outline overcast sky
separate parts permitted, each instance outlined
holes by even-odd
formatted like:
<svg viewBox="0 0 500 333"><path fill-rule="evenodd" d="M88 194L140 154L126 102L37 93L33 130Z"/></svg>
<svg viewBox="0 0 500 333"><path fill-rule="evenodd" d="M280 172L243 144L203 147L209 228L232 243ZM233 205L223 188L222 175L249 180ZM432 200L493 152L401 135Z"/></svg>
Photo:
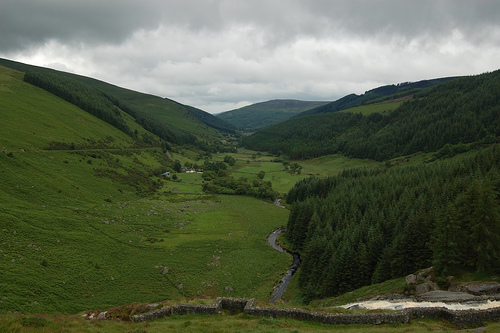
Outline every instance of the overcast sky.
<svg viewBox="0 0 500 333"><path fill-rule="evenodd" d="M97 78L126 88L170 98L212 113L220 112L271 99L335 100L349 93L359 94L381 85L448 76L477 74L500 69L500 1L492 0L215 0L0 0L0 57L36 65L44 66Z"/></svg>

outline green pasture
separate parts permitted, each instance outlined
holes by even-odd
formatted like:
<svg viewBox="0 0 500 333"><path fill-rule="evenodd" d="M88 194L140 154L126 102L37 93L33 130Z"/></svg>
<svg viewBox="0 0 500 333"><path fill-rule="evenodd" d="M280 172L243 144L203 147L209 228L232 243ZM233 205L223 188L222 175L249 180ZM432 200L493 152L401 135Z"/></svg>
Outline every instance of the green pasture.
<svg viewBox="0 0 500 333"><path fill-rule="evenodd" d="M94 170L112 168L108 161L119 161L122 166L133 164L143 170L161 163L154 150L118 156L114 158L96 158L66 151L44 151L16 153L11 157L0 152L1 181L0 198L0 219L3 223L0 238L0 287L2 300L0 310L14 310L26 313L41 312L73 313L84 309L103 308L126 303L156 301L170 299L219 296L254 297L265 301L291 261L290 256L273 250L267 243L266 238L276 227L286 224L288 211L250 197L208 196L201 192L201 178L199 174L181 174L182 182L159 180L163 186L156 194L145 197L138 196L134 187L106 177L97 177ZM127 174L131 169L115 166L115 170ZM168 267L169 273L162 274L163 267Z"/></svg>
<svg viewBox="0 0 500 333"><path fill-rule="evenodd" d="M297 181L310 176L327 176L336 175L343 170L351 168L374 168L378 167L382 164L373 160L350 158L339 154L335 155L328 155L308 160L289 161L292 163L297 163L301 165L302 169L300 174L293 174L285 170L284 165L280 162L272 162L278 158L272 156L264 155L256 156L255 152L241 149L237 154L226 154L233 156L237 162L233 169L232 175L236 178L245 177L249 179L257 179L257 174L261 171L265 171L264 181L272 181L273 189L281 193L287 193Z"/></svg>
<svg viewBox="0 0 500 333"><path fill-rule="evenodd" d="M183 197L191 195L198 196L203 194L201 186L203 181L201 173L179 173L175 175L179 178L176 180L166 180L163 182L163 186L159 193L166 196L172 196L172 198L178 197L179 201Z"/></svg>
<svg viewBox="0 0 500 333"><path fill-rule="evenodd" d="M361 113L366 116L375 113L387 114L393 111L399 107L404 101L400 100L396 101L386 102L364 105L355 107L340 111L339 112Z"/></svg>
<svg viewBox="0 0 500 333"><path fill-rule="evenodd" d="M303 174L319 176L329 176L336 175L343 170L353 168L373 168L378 167L380 163L373 160L365 159L350 158L339 154L327 155L312 159L309 160L297 161L296 162L303 166L302 172Z"/></svg>

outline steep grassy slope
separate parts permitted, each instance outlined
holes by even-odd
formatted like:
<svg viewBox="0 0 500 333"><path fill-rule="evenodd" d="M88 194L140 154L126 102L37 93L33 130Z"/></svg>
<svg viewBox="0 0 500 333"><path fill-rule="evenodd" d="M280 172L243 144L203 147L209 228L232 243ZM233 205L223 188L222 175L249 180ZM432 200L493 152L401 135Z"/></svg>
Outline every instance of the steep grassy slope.
<svg viewBox="0 0 500 333"><path fill-rule="evenodd" d="M91 145L98 142L105 142L109 147L122 148L133 145L133 140L126 134L115 130L114 127L101 121L93 116L68 103L62 103L61 99L43 90L23 82L24 73L2 67L0 67L0 73L1 113L3 126L0 147L10 151L22 149L37 149L49 147L49 142L76 142L81 145ZM114 133L113 142L107 142L110 132ZM133 129L141 128L137 125Z"/></svg>
<svg viewBox="0 0 500 333"><path fill-rule="evenodd" d="M139 148L137 141L103 121L47 92L22 81L23 73L0 66L0 115L3 127L0 137L0 311L45 312L73 313L86 309L104 308L126 303L197 297L211 297L219 295L254 297L266 300L273 285L285 269L290 258L275 251L266 244L266 235L286 221L286 211L256 199L206 196L201 191L201 178L175 182L165 181L154 176L171 167L172 162L161 149L154 147ZM131 128L147 134L143 128Z"/></svg>
<svg viewBox="0 0 500 333"><path fill-rule="evenodd" d="M23 72L42 72L69 78L87 84L112 97L123 110L127 112L131 110L133 114L134 118L140 118L146 121L183 134L184 135L193 135L201 139L210 141L220 137L220 131L234 132L234 127L215 117L205 112L176 102L169 99L142 93L123 88L101 81L91 78L82 76L24 64L4 59L0 59L0 65L14 69Z"/></svg>
<svg viewBox="0 0 500 333"><path fill-rule="evenodd" d="M300 113L317 107L325 104L328 102L316 102L293 100L273 100L254 104L235 110L225 112L216 116L241 130L248 132L253 132L261 128L284 121Z"/></svg>

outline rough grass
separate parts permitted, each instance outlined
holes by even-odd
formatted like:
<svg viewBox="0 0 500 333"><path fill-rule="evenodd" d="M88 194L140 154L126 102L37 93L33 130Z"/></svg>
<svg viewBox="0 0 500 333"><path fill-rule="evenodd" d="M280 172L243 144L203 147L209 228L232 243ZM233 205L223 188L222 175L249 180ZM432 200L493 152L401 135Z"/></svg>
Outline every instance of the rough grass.
<svg viewBox="0 0 500 333"><path fill-rule="evenodd" d="M327 176L336 175L345 169L352 168L374 168L378 167L382 164L373 160L348 158L342 155L328 155L308 160L290 161L290 163L297 163L301 165L302 169L300 174L293 174L285 170L282 162L276 162L277 157L266 155L257 155L255 151L239 149L237 154L226 154L232 156L237 160L236 164L232 169L234 178L244 177L250 180L257 179L257 174L261 171L265 171L265 176L263 180L272 182L273 189L282 194L287 193L294 185L298 181L313 175L316 176Z"/></svg>
<svg viewBox="0 0 500 333"><path fill-rule="evenodd" d="M233 315L207 316L197 315L175 316L155 321L143 323L121 322L123 321L96 320L88 321L79 316L55 315L25 315L17 313L0 314L0 331L11 332L44 332L48 333L55 332L128 332L132 333L187 332L260 332L278 333L291 332L319 332L382 333L410 332L414 333L433 332L458 332L457 328L445 321L433 320L420 320L407 324L375 325L329 325L288 319L262 318L241 314ZM498 332L500 328L500 323L489 323L480 332Z"/></svg>
<svg viewBox="0 0 500 333"><path fill-rule="evenodd" d="M374 113L387 114L391 112L400 106L405 100L397 100L393 101L373 104L364 105L355 107L340 111L341 112L360 113L366 116Z"/></svg>
<svg viewBox="0 0 500 333"><path fill-rule="evenodd" d="M0 311L19 311L25 313L74 313L86 309L107 308L127 303L211 297L220 295L254 297L266 302L274 285L286 270L292 258L267 246L266 236L276 228L286 223L288 212L263 201L246 197L207 196L201 192L201 176L197 174L180 174L181 182L161 180L153 175L170 161L157 148L137 149L130 137L79 109L39 89L22 82L22 73L0 67L0 110L5 130L0 137ZM45 150L51 142L75 143L80 149L67 149ZM151 191L151 186L160 188L154 195ZM169 273L161 274L166 266Z"/></svg>
<svg viewBox="0 0 500 333"><path fill-rule="evenodd" d="M90 145L89 140L93 142L108 141L109 133L113 133L112 147L123 147L132 145L132 139L112 126L47 92L22 81L23 73L0 66L0 113L2 120L2 134L0 138L0 149L17 152L21 149L30 150L48 147L50 142L76 143Z"/></svg>
<svg viewBox="0 0 500 333"><path fill-rule="evenodd" d="M154 301L184 297L209 297L217 295L255 297L266 301L274 284L286 270L290 260L289 256L274 251L266 242L267 235L279 226L285 224L288 212L269 203L246 197L204 196L196 183L188 184L183 190L197 192L192 195L183 192L162 194L144 198L137 195L134 187L94 175L94 168L106 163L97 158L91 165L77 155L61 151L16 153L12 158L0 152L2 183L0 191L0 218L3 222L0 237L0 258L3 268L0 272L0 285L3 297L0 308L25 312L55 312L70 313L85 309L107 307L137 301ZM163 182L164 189L181 183ZM164 266L169 268L169 274L160 274Z"/></svg>
<svg viewBox="0 0 500 333"><path fill-rule="evenodd" d="M312 159L303 161L298 161L296 162L303 166L302 174L321 176L331 176L336 175L346 169L355 168L374 168L378 167L382 164L373 160L351 158L338 154L333 155L327 155Z"/></svg>
<svg viewBox="0 0 500 333"><path fill-rule="evenodd" d="M323 307L343 305L356 302L367 300L379 295L385 295L395 293L401 293L404 284L405 278L398 278L367 286L358 289L341 295L337 297L322 299L311 302L311 306L318 306Z"/></svg>

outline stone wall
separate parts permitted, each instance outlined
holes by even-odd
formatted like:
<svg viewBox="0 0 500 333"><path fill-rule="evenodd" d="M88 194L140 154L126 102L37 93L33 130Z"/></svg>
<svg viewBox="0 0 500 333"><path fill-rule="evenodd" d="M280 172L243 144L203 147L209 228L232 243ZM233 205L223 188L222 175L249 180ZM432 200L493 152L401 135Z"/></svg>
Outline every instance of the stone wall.
<svg viewBox="0 0 500 333"><path fill-rule="evenodd" d="M198 314L221 314L222 310L238 311L249 315L263 317L286 318L301 320L314 321L327 324L378 324L401 323L409 323L412 319L425 318L437 318L444 319L451 322L456 325L461 327L494 321L500 321L500 308L485 310L472 310L454 311L443 308L413 308L400 311L373 313L335 313L317 312L293 308L261 307L255 306L255 299L229 298L218 298L214 304L210 305L203 305L181 304L170 306L165 306L159 309L133 316L132 320L137 322L153 320L171 315Z"/></svg>

